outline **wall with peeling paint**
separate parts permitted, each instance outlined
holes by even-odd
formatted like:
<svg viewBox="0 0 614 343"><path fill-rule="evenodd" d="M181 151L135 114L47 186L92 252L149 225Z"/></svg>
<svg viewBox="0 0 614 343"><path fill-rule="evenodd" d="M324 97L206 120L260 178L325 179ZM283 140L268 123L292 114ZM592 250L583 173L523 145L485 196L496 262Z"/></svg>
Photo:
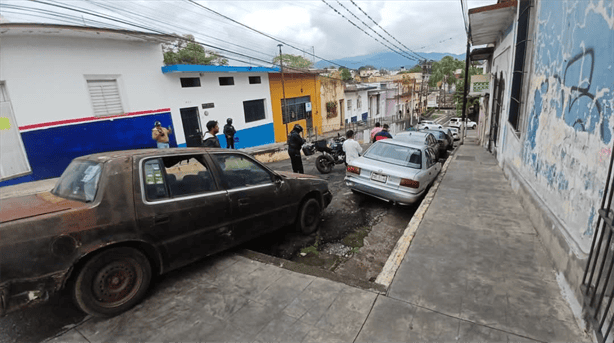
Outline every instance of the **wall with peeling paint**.
<svg viewBox="0 0 614 343"><path fill-rule="evenodd" d="M534 22L532 58L527 68L531 77L523 80L528 90L525 109L521 114L524 118L524 127L520 128L519 137L507 123L508 111L502 112L501 124L506 125L501 132L502 147L499 157L502 163L514 167L562 224L563 233L576 256L583 258L589 252L591 239L595 229L610 157L612 153L614 115L614 2L601 0L562 0L558 1L539 1L531 14Z"/></svg>

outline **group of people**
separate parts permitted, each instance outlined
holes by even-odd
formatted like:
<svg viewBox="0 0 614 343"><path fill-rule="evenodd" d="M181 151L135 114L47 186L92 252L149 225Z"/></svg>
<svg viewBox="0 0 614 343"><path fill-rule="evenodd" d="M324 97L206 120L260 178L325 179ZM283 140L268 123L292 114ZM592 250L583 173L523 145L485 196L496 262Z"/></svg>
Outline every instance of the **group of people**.
<svg viewBox="0 0 614 343"><path fill-rule="evenodd" d="M299 124L296 124L288 136L288 153L290 157L292 168L294 173L304 173L301 156L301 148L306 141L300 135L303 129ZM346 164L359 157L363 150L361 146L354 138L354 131L349 129L346 133L346 139L343 143L343 150L345 153ZM371 142L373 143L380 140L393 138L389 131L389 127L386 123L382 126L378 121L370 133Z"/></svg>
<svg viewBox="0 0 614 343"><path fill-rule="evenodd" d="M202 145L204 147L209 147L220 148L221 146L217 134L219 131L218 121L212 120L206 123L207 131L204 135ZM169 135L172 134L172 129L170 126L167 128L162 127L160 122L156 121L152 130L152 139L156 141L158 148L169 148ZM234 149L234 144L236 131L232 123L233 122L232 118L228 118L223 132L225 136L228 149Z"/></svg>

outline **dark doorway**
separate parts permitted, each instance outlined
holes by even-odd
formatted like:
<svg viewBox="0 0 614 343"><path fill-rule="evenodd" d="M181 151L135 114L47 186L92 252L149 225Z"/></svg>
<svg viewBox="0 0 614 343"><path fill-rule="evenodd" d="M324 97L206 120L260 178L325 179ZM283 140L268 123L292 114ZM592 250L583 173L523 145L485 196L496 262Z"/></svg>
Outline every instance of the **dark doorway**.
<svg viewBox="0 0 614 343"><path fill-rule="evenodd" d="M192 107L188 108L184 108L180 109L180 111L186 142L186 147L195 147L202 146L202 133L199 115L198 111L198 107Z"/></svg>

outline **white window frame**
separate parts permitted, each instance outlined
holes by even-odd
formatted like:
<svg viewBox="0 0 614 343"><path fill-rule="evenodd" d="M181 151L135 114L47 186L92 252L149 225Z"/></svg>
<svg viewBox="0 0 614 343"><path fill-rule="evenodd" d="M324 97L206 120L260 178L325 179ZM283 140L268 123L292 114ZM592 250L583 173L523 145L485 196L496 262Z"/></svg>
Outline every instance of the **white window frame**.
<svg viewBox="0 0 614 343"><path fill-rule="evenodd" d="M359 110L361 109L361 102L362 100L360 95L358 95L357 98L356 108Z"/></svg>
<svg viewBox="0 0 614 343"><path fill-rule="evenodd" d="M94 117L106 117L120 115L124 113L128 112L124 100L121 84L121 75L84 75L86 83L85 84L90 100L92 111ZM90 82L95 82L98 81L114 81L117 91L117 95L119 99L119 106L121 107L121 111L117 113L113 112L99 113L96 112L96 107L94 101L90 88Z"/></svg>
<svg viewBox="0 0 614 343"><path fill-rule="evenodd" d="M348 99L347 102L347 110L350 111L352 110L352 99Z"/></svg>

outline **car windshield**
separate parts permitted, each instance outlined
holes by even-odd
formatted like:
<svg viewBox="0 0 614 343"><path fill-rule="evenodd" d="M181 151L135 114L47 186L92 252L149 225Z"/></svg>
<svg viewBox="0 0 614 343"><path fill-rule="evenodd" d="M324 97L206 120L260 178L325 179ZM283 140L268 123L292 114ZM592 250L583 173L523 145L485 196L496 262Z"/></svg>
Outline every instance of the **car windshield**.
<svg viewBox="0 0 614 343"><path fill-rule="evenodd" d="M375 143L365 152L364 157L375 160L411 168L421 169L422 163L421 150L409 147L393 144L379 143Z"/></svg>
<svg viewBox="0 0 614 343"><path fill-rule="evenodd" d="M58 181L51 194L61 197L84 202L89 202L93 201L96 195L98 187L98 182L100 178L102 168L102 164L89 161L73 161L66 169Z"/></svg>

